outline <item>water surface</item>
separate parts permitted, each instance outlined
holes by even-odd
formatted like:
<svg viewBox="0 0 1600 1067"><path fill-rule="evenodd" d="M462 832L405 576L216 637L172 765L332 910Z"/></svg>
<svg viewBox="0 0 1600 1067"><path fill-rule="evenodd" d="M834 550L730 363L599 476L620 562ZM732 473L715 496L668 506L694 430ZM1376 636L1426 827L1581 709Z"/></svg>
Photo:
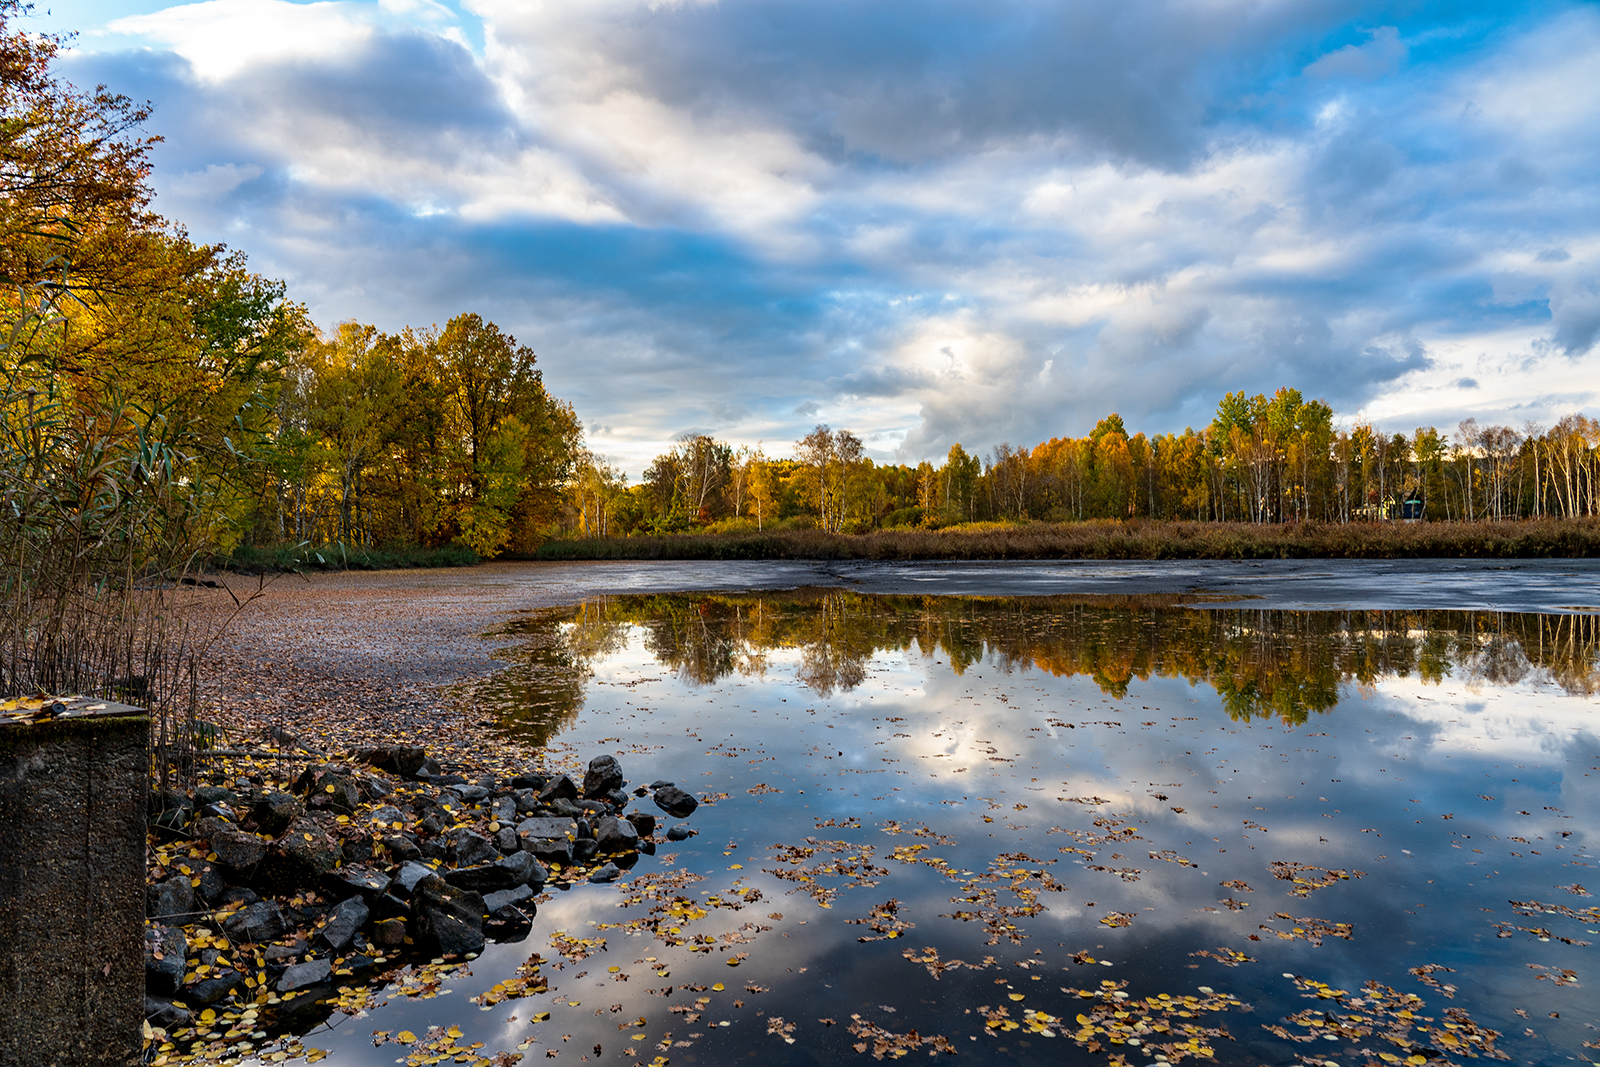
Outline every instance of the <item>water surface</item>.
<svg viewBox="0 0 1600 1067"><path fill-rule="evenodd" d="M526 942L497 946L421 998L394 990L381 1005L304 1039L344 1064L423 1062L440 1048L616 1063L819 1063L953 1052L975 1062L1464 1062L1468 1051L1542 1065L1592 1057L1600 1016L1587 973L1600 922L1592 897L1600 749L1594 718L1600 635L1593 616L1422 612L1280 612L1233 606L888 596L805 590L772 594L616 597L533 614L507 631L506 670L462 692L507 734L548 744L552 770L612 751L634 784L668 778L703 798L689 841L662 845L616 884L550 892ZM549 992L487 1004L468 1001L516 974L534 952ZM462 1036L421 1048L369 1036L456 1025Z"/></svg>

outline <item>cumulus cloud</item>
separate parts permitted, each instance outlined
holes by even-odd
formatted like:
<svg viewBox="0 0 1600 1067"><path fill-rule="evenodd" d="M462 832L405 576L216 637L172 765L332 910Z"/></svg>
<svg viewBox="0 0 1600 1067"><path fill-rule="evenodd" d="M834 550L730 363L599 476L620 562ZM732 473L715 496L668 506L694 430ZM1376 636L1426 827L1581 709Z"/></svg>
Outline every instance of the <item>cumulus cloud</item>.
<svg viewBox="0 0 1600 1067"><path fill-rule="evenodd" d="M1442 13L1360 0L1315 5L1042 3L1032 0L722 0L718 3L605 0L565 5L476 0L463 12L429 0L292 4L278 0L210 0L119 20L71 58L78 77L157 102L159 206L199 235L243 247L327 322L354 315L391 328L478 309L535 345L550 383L636 472L685 425L780 450L820 419L857 430L880 457L937 458L958 440L975 452L1086 430L1113 408L1135 427L1163 431L1205 421L1223 391L1294 385L1345 412L1405 422L1469 404L1481 420L1502 412L1558 414L1599 394L1600 299L1593 281L1600 208L1600 14L1565 2Z"/></svg>

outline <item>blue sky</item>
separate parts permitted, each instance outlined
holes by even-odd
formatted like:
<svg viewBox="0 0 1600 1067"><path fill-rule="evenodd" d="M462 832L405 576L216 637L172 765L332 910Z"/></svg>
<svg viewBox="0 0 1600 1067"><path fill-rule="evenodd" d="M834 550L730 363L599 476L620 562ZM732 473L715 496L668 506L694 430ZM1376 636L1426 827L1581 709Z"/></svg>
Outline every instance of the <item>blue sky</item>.
<svg viewBox="0 0 1600 1067"><path fill-rule="evenodd" d="M1037 2L1026 0L348 0L217 0L181 5L84 0L35 17L35 26L79 31L66 73L155 103L157 208L201 239L241 248L327 326L352 317L392 330L476 309L535 347L552 391L574 403L595 448L636 473L678 434L695 430L780 453L818 421L855 430L879 459L939 458L957 440L973 451L1085 432L1109 410L1145 431L1204 424L1223 392L1292 386L1397 432L1468 417L1520 427L1600 404L1600 8L1592 4L1216 0Z"/></svg>

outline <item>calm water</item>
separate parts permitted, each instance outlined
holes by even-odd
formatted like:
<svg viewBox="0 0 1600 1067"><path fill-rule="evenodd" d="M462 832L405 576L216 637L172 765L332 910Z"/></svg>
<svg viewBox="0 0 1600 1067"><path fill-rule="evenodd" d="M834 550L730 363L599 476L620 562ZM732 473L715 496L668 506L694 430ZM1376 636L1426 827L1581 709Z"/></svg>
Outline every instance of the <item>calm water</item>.
<svg viewBox="0 0 1600 1067"><path fill-rule="evenodd" d="M465 696L498 715L503 732L549 743L551 768L572 767L605 750L617 754L632 785L666 778L709 800L687 822L699 835L644 857L620 883L551 893L525 942L497 946L421 998L395 990L368 1012L304 1037L338 1064L425 1062L444 1047L611 1063L820 1063L954 1052L973 1063L1188 1062L1208 1048L1219 1063L1465 1062L1467 1050L1538 1064L1596 1059L1600 1003L1591 991L1600 763L1593 692L1600 683L1600 631L1593 616L1269 612L1237 609L815 593L615 598L533 616L508 631L507 669ZM550 991L484 1006L469 1000L507 980L536 951ZM373 1031L460 1029L428 1047L373 1043Z"/></svg>

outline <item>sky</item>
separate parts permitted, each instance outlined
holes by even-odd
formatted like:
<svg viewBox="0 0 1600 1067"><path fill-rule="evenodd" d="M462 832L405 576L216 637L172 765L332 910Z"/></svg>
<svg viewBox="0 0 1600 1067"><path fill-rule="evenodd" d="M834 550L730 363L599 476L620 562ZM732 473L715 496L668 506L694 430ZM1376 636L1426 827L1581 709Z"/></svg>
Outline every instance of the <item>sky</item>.
<svg viewBox="0 0 1600 1067"><path fill-rule="evenodd" d="M391 331L479 311L535 349L552 393L573 403L593 448L635 475L682 433L701 432L782 455L818 422L855 431L875 459L908 462L1086 433L1108 411L1146 433L1204 426L1224 392L1292 387L1392 432L1459 423L1546 424L1572 411L1600 412L1600 13L1595 3L1310 0L403 0L218 0L166 6L152 0L84 0L34 12L34 27L78 31L63 74L154 103L156 209L198 238L246 251L254 270L285 281L323 329L353 318Z"/></svg>

